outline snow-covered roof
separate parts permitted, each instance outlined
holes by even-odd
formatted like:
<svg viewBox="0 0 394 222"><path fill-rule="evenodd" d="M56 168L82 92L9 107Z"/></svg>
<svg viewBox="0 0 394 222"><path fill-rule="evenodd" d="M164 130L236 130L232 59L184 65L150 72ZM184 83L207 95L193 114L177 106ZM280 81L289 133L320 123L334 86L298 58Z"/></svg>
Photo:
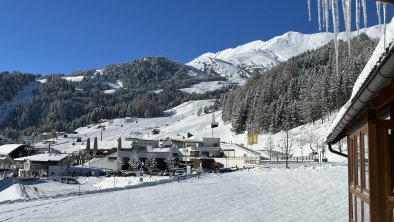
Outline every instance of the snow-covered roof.
<svg viewBox="0 0 394 222"><path fill-rule="evenodd" d="M25 146L25 144L7 144L0 146L0 154L4 155L8 155L9 154L15 150L22 146Z"/></svg>
<svg viewBox="0 0 394 222"><path fill-rule="evenodd" d="M191 139L187 139L180 137L170 137L171 142L172 141L175 141L189 143L203 143L203 141L201 140Z"/></svg>
<svg viewBox="0 0 394 222"><path fill-rule="evenodd" d="M387 29L385 38L382 38L376 48L367 64L356 81L354 85L351 97L345 105L340 109L328 132L327 141L328 143L332 143L352 119L357 116L364 106L368 103L370 99L374 98L379 91L394 77L393 72L394 68L393 63L394 57L392 56L394 52L394 18L393 18Z"/></svg>
<svg viewBox="0 0 394 222"><path fill-rule="evenodd" d="M35 161L45 162L52 161L61 161L71 155L69 154L38 154L36 155L28 156L15 159L15 161L22 161L26 160Z"/></svg>

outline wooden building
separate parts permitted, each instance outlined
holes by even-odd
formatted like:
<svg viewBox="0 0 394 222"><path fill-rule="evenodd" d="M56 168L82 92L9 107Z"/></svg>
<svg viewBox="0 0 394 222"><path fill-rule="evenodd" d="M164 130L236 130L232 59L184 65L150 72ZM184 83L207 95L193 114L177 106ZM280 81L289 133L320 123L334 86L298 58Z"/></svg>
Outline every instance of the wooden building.
<svg viewBox="0 0 394 222"><path fill-rule="evenodd" d="M357 81L351 98L338 114L337 118L334 122L330 131L327 141L330 151L343 156L348 157L348 181L349 203L349 221L354 222L370 221L375 222L394 222L394 54L394 43L387 44L390 46L385 49L381 41L364 70ZM335 144L346 137L347 141L347 152L340 150L335 150Z"/></svg>
<svg viewBox="0 0 394 222"><path fill-rule="evenodd" d="M31 146L24 144L6 144L0 146L0 169L10 169L12 165L15 165L16 163L14 159L34 154L36 151Z"/></svg>

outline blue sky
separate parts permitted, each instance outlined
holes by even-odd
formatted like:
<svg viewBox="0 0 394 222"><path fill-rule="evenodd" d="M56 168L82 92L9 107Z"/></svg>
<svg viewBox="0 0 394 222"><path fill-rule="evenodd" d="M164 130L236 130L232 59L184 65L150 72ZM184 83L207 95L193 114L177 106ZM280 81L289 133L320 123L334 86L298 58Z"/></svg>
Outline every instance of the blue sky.
<svg viewBox="0 0 394 222"><path fill-rule="evenodd" d="M316 0L312 0L312 22L308 22L307 0L246 0L106 0L0 0L0 71L6 70L11 71L16 70L25 72L46 74L51 73L67 73L77 70L102 67L108 64L120 63L146 56L165 56L180 62L185 63L205 52L214 52L249 42L257 39L266 40L289 31L297 31L305 33L318 33ZM368 0L369 25L377 24L375 1ZM389 21L393 16L393 6L389 6Z"/></svg>

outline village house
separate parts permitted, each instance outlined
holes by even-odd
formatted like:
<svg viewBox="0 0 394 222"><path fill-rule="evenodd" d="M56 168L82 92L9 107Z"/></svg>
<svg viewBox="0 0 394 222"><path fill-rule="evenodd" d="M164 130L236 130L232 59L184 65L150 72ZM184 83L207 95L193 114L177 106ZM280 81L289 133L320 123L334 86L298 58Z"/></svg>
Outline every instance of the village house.
<svg viewBox="0 0 394 222"><path fill-rule="evenodd" d="M31 146L23 144L6 144L0 146L0 169L6 170L12 168L10 167L16 164L15 159L21 157L27 156L35 153L35 150Z"/></svg>
<svg viewBox="0 0 394 222"><path fill-rule="evenodd" d="M15 159L16 163L16 167L18 171L18 176L23 177L28 177L51 176L61 176L65 174L69 166L69 162L68 159L70 155L68 154L51 154L48 153L44 154L40 154L29 156L18 158Z"/></svg>
<svg viewBox="0 0 394 222"><path fill-rule="evenodd" d="M202 140L192 139L187 139L180 137L171 137L160 141L133 138L122 140L119 138L117 143L118 145L117 150L102 158L89 162L89 167L94 168L107 169L111 170L128 169L129 163L133 150L143 162L149 154L153 154L157 160L157 167L162 170L166 169L165 159L170 156L180 164L185 165L189 165L196 169L200 169L211 170L216 168L229 167L243 167L251 163L258 163L261 157L261 153L249 149L235 144L221 143L219 138L203 138Z"/></svg>

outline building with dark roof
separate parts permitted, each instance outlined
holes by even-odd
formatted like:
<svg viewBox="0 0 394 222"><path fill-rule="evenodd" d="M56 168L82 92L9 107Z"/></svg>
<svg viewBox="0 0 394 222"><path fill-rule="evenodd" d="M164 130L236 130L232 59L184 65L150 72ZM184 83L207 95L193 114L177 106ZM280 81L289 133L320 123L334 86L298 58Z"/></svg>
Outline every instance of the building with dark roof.
<svg viewBox="0 0 394 222"><path fill-rule="evenodd" d="M11 166L16 164L15 160L13 159L26 156L33 154L35 152L33 148L33 147L30 146L25 144L6 144L0 146L0 169L4 170L12 168L11 167Z"/></svg>

